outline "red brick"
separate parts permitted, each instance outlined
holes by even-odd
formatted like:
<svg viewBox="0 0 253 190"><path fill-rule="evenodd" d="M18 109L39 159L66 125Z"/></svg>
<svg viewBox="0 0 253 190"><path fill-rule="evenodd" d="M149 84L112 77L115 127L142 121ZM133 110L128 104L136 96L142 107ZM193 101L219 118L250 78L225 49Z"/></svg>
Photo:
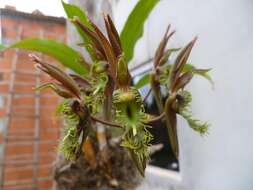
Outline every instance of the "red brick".
<svg viewBox="0 0 253 190"><path fill-rule="evenodd" d="M3 142L3 134L4 133L0 132L0 144L4 143Z"/></svg>
<svg viewBox="0 0 253 190"><path fill-rule="evenodd" d="M34 93L35 95L35 89L34 91L35 85L22 85L15 83L14 86L14 93L28 94L32 94Z"/></svg>
<svg viewBox="0 0 253 190"><path fill-rule="evenodd" d="M43 129L45 128L41 128L40 133L40 139L43 140L55 140L59 139L59 131L54 129L55 130L50 130L49 128Z"/></svg>
<svg viewBox="0 0 253 190"><path fill-rule="evenodd" d="M58 131L60 131L59 126L61 126L62 121L60 121L60 119L55 117L51 115L49 115L47 119L43 119L43 117L41 121L40 119L40 128L43 129L58 129Z"/></svg>
<svg viewBox="0 0 253 190"><path fill-rule="evenodd" d="M34 139L35 118L14 117L11 121L9 129L10 135L13 138L8 141L6 152L6 159L12 162L29 161L29 164L22 164L14 165L8 164L5 171L6 177L4 187L8 190L12 190L17 188L26 190L30 190L32 186L32 177L34 146ZM59 127L61 122L54 115L54 110L60 99L50 90L41 91L40 107L40 118L39 161L40 159L39 168L38 189L44 190L48 190L52 188L53 181L52 176L52 167L57 154L57 148L60 135L60 131ZM2 18L3 32L3 38L14 42L17 38L17 27L22 26L23 30L21 38L39 37L42 30L44 33L44 38L47 38L59 40L66 39L65 32L65 26L61 24L33 21L21 17L17 20L13 18ZM23 113L34 114L34 97L22 96L15 96L13 103L13 113ZM33 75L25 75L17 74L15 80L17 83L34 83L29 85L19 85L15 84L15 92L36 94L33 88L37 78ZM5 72L2 81L8 82L10 80L12 63L15 54L15 50L7 50L0 58L0 68L1 72ZM17 70L24 70L30 72L35 72L34 65L29 58L28 55L32 51L19 51L18 55ZM62 67L56 60L48 56L43 55L42 58L49 63ZM6 94L9 89L8 83L2 83L0 86L0 93ZM41 83L51 81L51 78L44 74L40 76ZM3 115L5 110L0 110L0 116ZM5 107L7 100L6 96L4 96ZM29 106L31 107L21 108L17 106ZM25 141L24 140L25 136L31 138ZM0 143L1 141L1 134L0 136Z"/></svg>
<svg viewBox="0 0 253 190"><path fill-rule="evenodd" d="M24 154L32 153L33 151L33 145L31 144L29 145L15 146L7 145L7 148L6 155L10 155L9 156L11 155Z"/></svg>
<svg viewBox="0 0 253 190"><path fill-rule="evenodd" d="M17 107L21 105L32 106L35 104L35 97L29 96L17 96L13 98L13 102L12 102L14 106L18 106Z"/></svg>
<svg viewBox="0 0 253 190"><path fill-rule="evenodd" d="M47 166L46 164L46 166L40 165L39 170L39 177L49 177L53 175L53 169L51 165Z"/></svg>
<svg viewBox="0 0 253 190"><path fill-rule="evenodd" d="M40 153L55 152L56 152L58 148L58 144L55 138L55 142L47 143L41 143L39 149L40 147ZM44 159L41 161L45 161ZM53 159L52 162L54 159L53 157ZM54 140L53 138L52 140Z"/></svg>
<svg viewBox="0 0 253 190"><path fill-rule="evenodd" d="M25 131L30 130L32 131L34 128L34 126L35 120L28 117L13 117L10 122L10 124L9 131L11 132L15 132L15 130L17 130L21 132L22 132L22 129L25 133Z"/></svg>
<svg viewBox="0 0 253 190"><path fill-rule="evenodd" d="M4 38L11 39L16 39L17 34L17 30L12 27L5 27L3 24L4 27L2 29L2 35Z"/></svg>
<svg viewBox="0 0 253 190"><path fill-rule="evenodd" d="M0 108L0 118L5 117L6 113L6 109Z"/></svg>
<svg viewBox="0 0 253 190"><path fill-rule="evenodd" d="M20 74L16 74L16 79L15 77L16 81L28 82L32 83L31 82L35 83L36 79L35 75L28 75Z"/></svg>
<svg viewBox="0 0 253 190"><path fill-rule="evenodd" d="M30 105L32 106L30 107L25 108L27 107L22 107L18 106L23 104L18 104L20 105L13 106L12 111L13 109L13 113L23 113L34 114L35 112L35 110L34 105ZM27 105L29 104L24 104Z"/></svg>
<svg viewBox="0 0 253 190"><path fill-rule="evenodd" d="M23 161L27 160L31 160L33 157L33 153L29 154L25 153L21 154L15 155L8 155L6 156L6 160L12 160L12 161L14 160L18 161L16 160L23 160ZM12 170L19 169L25 167L33 167L31 166L21 166L23 165L17 166L12 165L7 167L10 169L14 169ZM9 141L10 145L12 143L16 143L16 141L12 142L13 141Z"/></svg>
<svg viewBox="0 0 253 190"><path fill-rule="evenodd" d="M39 179L38 190L48 190L52 188L53 183L53 179L49 179L45 178L47 179Z"/></svg>
<svg viewBox="0 0 253 190"><path fill-rule="evenodd" d="M7 59L2 59L1 62L0 67L2 72L2 70L7 70L11 71L12 68L11 61Z"/></svg>
<svg viewBox="0 0 253 190"><path fill-rule="evenodd" d="M4 184L4 190L12 190L16 189L21 190L32 190L35 188L32 188L32 177L31 179L27 180L29 179L21 180L5 181Z"/></svg>
<svg viewBox="0 0 253 190"><path fill-rule="evenodd" d="M18 22L18 20L16 20L9 18L6 18L2 19L2 25L5 27L13 27L17 26Z"/></svg>
<svg viewBox="0 0 253 190"><path fill-rule="evenodd" d="M21 170L19 169L11 170L7 168L5 171L5 179L4 179L5 181L14 180L18 180L31 179L33 175L33 168L21 168Z"/></svg>
<svg viewBox="0 0 253 190"><path fill-rule="evenodd" d="M0 81L0 92L3 93L8 93L9 89L9 84L5 83L1 83Z"/></svg>
<svg viewBox="0 0 253 190"><path fill-rule="evenodd" d="M3 77L1 81L6 82L10 81L11 76L10 72L4 72L2 73L2 77ZM1 62L1 61L0 60L0 62Z"/></svg>
<svg viewBox="0 0 253 190"><path fill-rule="evenodd" d="M56 96L52 97L41 97L40 102L42 105L57 105L59 101L59 98Z"/></svg>

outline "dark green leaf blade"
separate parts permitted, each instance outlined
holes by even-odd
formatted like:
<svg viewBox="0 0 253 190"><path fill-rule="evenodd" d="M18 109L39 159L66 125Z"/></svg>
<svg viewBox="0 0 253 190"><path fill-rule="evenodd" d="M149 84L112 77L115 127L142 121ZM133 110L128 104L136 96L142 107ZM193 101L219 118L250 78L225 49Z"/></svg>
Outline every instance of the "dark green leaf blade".
<svg viewBox="0 0 253 190"><path fill-rule="evenodd" d="M62 0L62 5L68 18L70 19L74 19L76 16L80 21L81 23L91 30L93 30L93 29L90 23L86 13L77 6L75 5L66 3ZM93 59L94 59L92 50L89 47L88 49L88 44L90 44L90 39L88 35L76 24L74 24L76 28L77 32L78 32L82 39L85 44L85 47L86 49Z"/></svg>
<svg viewBox="0 0 253 190"><path fill-rule="evenodd" d="M74 17L78 17L82 24L83 24L90 29L93 30L93 29L85 12L78 7L78 6L71 4L66 3L63 1L62 0L62 4L66 14L69 19L73 19ZM86 37L82 35L84 34L81 29L80 31L77 27L77 29L81 36L85 38Z"/></svg>
<svg viewBox="0 0 253 190"><path fill-rule="evenodd" d="M6 48L3 44L0 44L0 51Z"/></svg>
<svg viewBox="0 0 253 190"><path fill-rule="evenodd" d="M149 15L152 10L159 1L160 0L139 0L139 1L133 10L128 17L128 18L121 33L120 38L122 43L122 47L124 51L126 60L128 63L132 58L134 53L134 49L135 45L138 40L143 34L143 30L145 21Z"/></svg>
<svg viewBox="0 0 253 190"><path fill-rule="evenodd" d="M210 75L209 76L209 71L211 71L211 69L198 69L194 66L188 63L185 66L184 64L183 72L189 72L187 71L193 70L193 73L200 76L205 78L206 79L210 82L213 87L214 85L214 83Z"/></svg>
<svg viewBox="0 0 253 190"><path fill-rule="evenodd" d="M84 75L88 73L88 71L86 67L81 63L82 59L81 54L68 46L62 43L54 41L55 40L49 40L41 39L32 38L28 39L22 40L6 48L15 48L34 51L40 52L50 56L54 58L64 65L65 66L79 74Z"/></svg>
<svg viewBox="0 0 253 190"><path fill-rule="evenodd" d="M135 85L136 88L139 89L146 85L150 82L150 74L148 74L150 73L146 74L143 76L141 78Z"/></svg>

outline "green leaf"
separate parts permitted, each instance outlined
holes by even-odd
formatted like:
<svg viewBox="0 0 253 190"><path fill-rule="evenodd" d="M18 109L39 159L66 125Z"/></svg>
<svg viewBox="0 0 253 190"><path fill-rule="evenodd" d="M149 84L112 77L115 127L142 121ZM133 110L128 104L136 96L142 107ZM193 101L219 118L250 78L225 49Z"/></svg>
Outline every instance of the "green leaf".
<svg viewBox="0 0 253 190"><path fill-rule="evenodd" d="M85 12L77 6L75 5L66 3L62 0L62 4L66 14L69 19L74 19L74 17L78 17L78 18L82 24L89 28L89 29L93 30L93 28L89 21L89 20ZM90 39L82 29L76 24L74 24L79 34L85 43L85 47L88 52L91 56L93 58L92 48L91 50L88 46L88 45L91 42Z"/></svg>
<svg viewBox="0 0 253 190"><path fill-rule="evenodd" d="M73 19L74 17L78 17L81 22L87 27L92 30L93 30L93 28L89 21L89 20L85 12L77 6L72 4L64 3L66 2L62 1L62 4L66 14L69 19ZM79 32L79 29L78 30L79 34L80 32L81 31L82 32L81 34L83 34L83 33L81 30Z"/></svg>
<svg viewBox="0 0 253 190"><path fill-rule="evenodd" d="M187 72L191 70L193 70L193 73L197 75L201 76L208 80L212 85L213 87L214 85L214 83L210 75L209 76L209 71L212 69L198 69L194 66L188 63L184 66L183 71L183 72Z"/></svg>
<svg viewBox="0 0 253 190"><path fill-rule="evenodd" d="M32 38L28 39L22 40L8 47L7 48L7 49L11 48L15 48L28 50L40 52L50 56L54 58L67 67L79 74L83 75L88 73L87 67L86 69L85 66L81 64L82 58L79 52L78 52L66 45L62 43L54 41L55 40L49 40L41 39Z"/></svg>
<svg viewBox="0 0 253 190"><path fill-rule="evenodd" d="M150 74L149 73L144 75L141 77L141 78L135 85L136 88L139 89L146 85L150 82Z"/></svg>
<svg viewBox="0 0 253 190"><path fill-rule="evenodd" d="M143 34L145 20L146 20L152 10L159 1L160 0L139 0L139 1L133 10L128 17L128 18L121 33L120 38L122 43L122 47L124 51L126 60L128 63L132 58L134 53L134 49L135 45L138 40Z"/></svg>
<svg viewBox="0 0 253 190"><path fill-rule="evenodd" d="M0 44L0 51L6 48L3 44Z"/></svg>

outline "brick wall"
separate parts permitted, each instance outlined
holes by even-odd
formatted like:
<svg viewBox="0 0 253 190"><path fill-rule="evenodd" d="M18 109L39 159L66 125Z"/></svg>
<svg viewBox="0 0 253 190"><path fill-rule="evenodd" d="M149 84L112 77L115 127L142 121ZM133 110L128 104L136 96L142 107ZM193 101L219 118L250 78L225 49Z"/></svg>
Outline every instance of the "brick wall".
<svg viewBox="0 0 253 190"><path fill-rule="evenodd" d="M9 50L0 55L0 142L0 146L2 153L2 160L0 169L4 174L2 178L3 185L0 189L11 190L27 190L32 189L45 190L52 189L53 185L52 167L56 156L57 145L59 137L59 122L54 116L55 106L59 100L54 94L49 91L44 91L37 95L33 89L36 83L45 81L49 79L46 75L42 74L36 73L33 63L29 59L28 52L12 50ZM54 39L61 41L65 41L65 20L61 18L57 18L40 15L35 15L23 13L12 10L1 9L0 13L2 37L2 43L7 44L15 42L18 38L39 37ZM55 61L45 56L39 55L43 59L51 63L57 64ZM12 69L16 56L16 73L15 75ZM11 117L8 117L9 103L11 103ZM11 92L10 86L13 78L13 91ZM8 135L4 134L8 128Z"/></svg>

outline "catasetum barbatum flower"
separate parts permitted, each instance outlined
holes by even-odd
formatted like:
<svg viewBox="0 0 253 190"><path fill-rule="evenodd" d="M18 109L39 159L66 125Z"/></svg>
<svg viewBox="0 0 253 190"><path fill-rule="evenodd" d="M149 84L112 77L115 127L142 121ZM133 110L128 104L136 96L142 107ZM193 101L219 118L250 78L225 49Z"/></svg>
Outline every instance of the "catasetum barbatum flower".
<svg viewBox="0 0 253 190"><path fill-rule="evenodd" d="M110 169L111 163L106 145L109 137L111 137L109 127L115 127L120 128L121 146L127 149L140 174L144 176L144 172L149 158L149 148L151 145L152 135L149 130L155 120L161 120L165 122L169 135L170 143L176 157L178 158L179 154L179 150L177 132L177 116L178 114L185 118L192 129L203 135L207 133L209 124L198 120L194 118L190 110L191 96L190 92L186 91L185 87L191 80L195 74L202 76L210 80L208 73L209 69L198 69L188 63L188 59L192 49L197 39L196 37L183 48L167 48L168 41L174 35L175 31L170 32L170 25L167 29L155 53L153 61L153 69L149 74L145 76L147 80L142 79L139 81L146 81L141 86L132 84L132 77L128 67L129 53L124 52L121 38L116 29L109 15L104 14L105 27L107 36L88 18L80 18L75 15L71 15L71 22L76 26L84 41L78 45L85 47L90 56L92 63L88 63L85 59L78 56L79 64L88 71L84 74L68 74L55 66L44 62L35 56L32 56L37 68L49 75L53 80L38 87L37 90L41 90L46 88L50 88L63 99L62 103L58 106L58 112L62 117L64 121L64 128L62 138L59 149L67 159L74 161L79 157L81 153L86 154L86 158L92 169L101 169L112 185L117 184ZM154 116L147 113L143 105L147 95L143 100L140 94L138 88L149 83L151 88L148 94L153 94L157 103L160 115ZM166 89L165 100L162 98L161 87ZM169 60L174 63L168 65ZM173 53L175 60L171 59ZM94 150L95 143L98 147Z"/></svg>

